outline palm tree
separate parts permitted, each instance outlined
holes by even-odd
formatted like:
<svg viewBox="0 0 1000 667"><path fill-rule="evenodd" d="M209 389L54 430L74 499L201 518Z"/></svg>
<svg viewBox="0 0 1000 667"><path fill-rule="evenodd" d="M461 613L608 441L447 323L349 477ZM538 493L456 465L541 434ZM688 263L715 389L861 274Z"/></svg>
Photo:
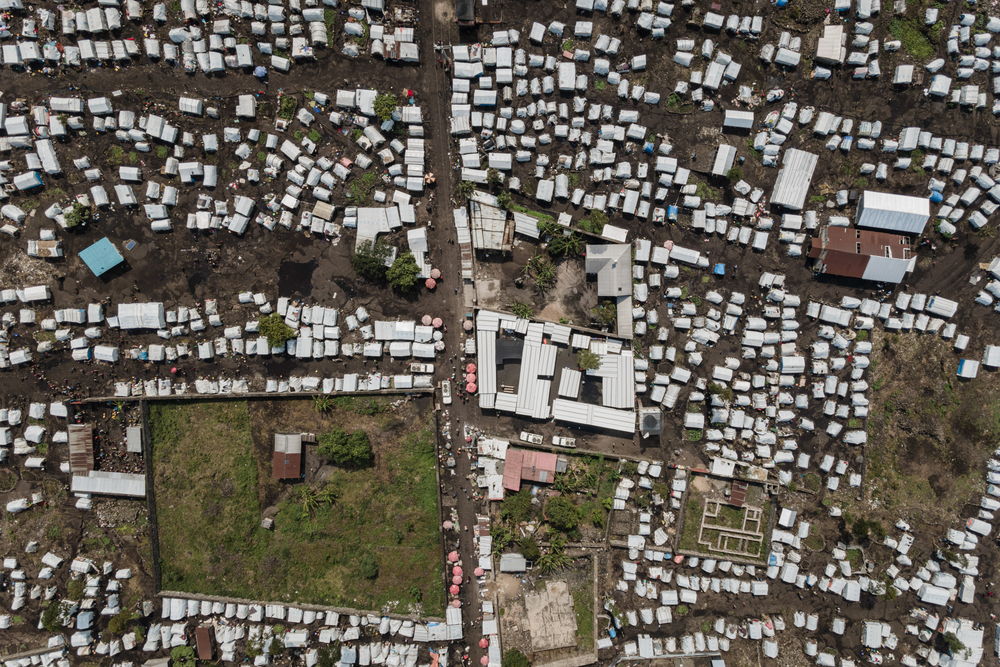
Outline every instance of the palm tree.
<svg viewBox="0 0 1000 667"><path fill-rule="evenodd" d="M548 244L548 252L554 256L562 257L580 254L583 250L583 241L581 237L573 232L569 234L555 234Z"/></svg>

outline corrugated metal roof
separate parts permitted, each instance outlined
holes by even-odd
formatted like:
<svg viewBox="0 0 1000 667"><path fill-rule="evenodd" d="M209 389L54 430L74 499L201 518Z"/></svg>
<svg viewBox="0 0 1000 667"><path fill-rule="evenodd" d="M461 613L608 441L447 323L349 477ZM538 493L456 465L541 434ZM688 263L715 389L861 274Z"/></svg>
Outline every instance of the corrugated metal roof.
<svg viewBox="0 0 1000 667"><path fill-rule="evenodd" d="M802 210L805 200L818 159L817 155L793 148L786 151L783 161L783 165L777 177L771 198L772 204L789 208L793 210Z"/></svg>
<svg viewBox="0 0 1000 667"><path fill-rule="evenodd" d="M617 409L558 398L553 401L552 410L555 420L630 434L635 432L636 426L636 412Z"/></svg>
<svg viewBox="0 0 1000 667"><path fill-rule="evenodd" d="M68 429L68 436L70 455L70 470L72 474L77 475L86 474L93 470L94 464L93 435L93 424L69 424Z"/></svg>

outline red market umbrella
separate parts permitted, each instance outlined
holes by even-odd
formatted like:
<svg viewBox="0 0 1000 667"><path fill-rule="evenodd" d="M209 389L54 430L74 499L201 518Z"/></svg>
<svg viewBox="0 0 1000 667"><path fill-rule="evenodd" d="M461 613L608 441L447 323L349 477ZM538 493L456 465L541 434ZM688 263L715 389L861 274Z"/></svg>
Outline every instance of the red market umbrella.
<svg viewBox="0 0 1000 667"><path fill-rule="evenodd" d="M462 576L463 574L463 569L459 566L455 565L452 569L452 575L455 576Z"/></svg>
<svg viewBox="0 0 1000 667"><path fill-rule="evenodd" d="M447 558L449 562L453 563L458 562L459 558L459 554L457 551L453 551L448 554Z"/></svg>
<svg viewBox="0 0 1000 667"><path fill-rule="evenodd" d="M457 585L462 583L462 577L460 576L453 576L452 581L453 585Z"/></svg>
<svg viewBox="0 0 1000 667"><path fill-rule="evenodd" d="M451 606L455 608L460 608L462 605L461 601L457 599L456 599L451 602Z"/></svg>
<svg viewBox="0 0 1000 667"><path fill-rule="evenodd" d="M663 246L664 248L669 250L673 248L674 244L675 243L671 240L666 240L668 241L664 241Z"/></svg>
<svg viewBox="0 0 1000 667"><path fill-rule="evenodd" d="M472 394L476 393L477 389L478 388L476 384L472 383L468 383L465 388L467 393Z"/></svg>
<svg viewBox="0 0 1000 667"><path fill-rule="evenodd" d="M484 649L489 647L489 639L485 637L484 637L480 639L479 643L479 647Z"/></svg>
<svg viewBox="0 0 1000 667"><path fill-rule="evenodd" d="M468 363L465 369L467 373L475 373L477 370L477 365L474 363Z"/></svg>
<svg viewBox="0 0 1000 667"><path fill-rule="evenodd" d="M475 373L468 373L465 377L466 382L475 384L477 380L477 377Z"/></svg>
<svg viewBox="0 0 1000 667"><path fill-rule="evenodd" d="M485 666L489 664L490 660L488 656L482 656L480 660L480 664L485 667Z"/></svg>
<svg viewBox="0 0 1000 667"><path fill-rule="evenodd" d="M432 268L431 272L430 273L431 278L436 279L436 280L441 278L441 271L437 268Z"/></svg>
<svg viewBox="0 0 1000 667"><path fill-rule="evenodd" d="M432 324L434 328L438 328L442 327L443 323L442 319L438 317L433 319Z"/></svg>
<svg viewBox="0 0 1000 667"><path fill-rule="evenodd" d="M449 520L445 520L442 525L442 528L446 530L451 530L453 527L453 523Z"/></svg>
<svg viewBox="0 0 1000 667"><path fill-rule="evenodd" d="M422 318L421 321L423 325L427 326L431 324L432 320L431 316L429 314L425 314Z"/></svg>
<svg viewBox="0 0 1000 667"><path fill-rule="evenodd" d="M454 596L454 595L458 595L460 591L460 587L457 585L451 585L449 589L449 593Z"/></svg>
<svg viewBox="0 0 1000 667"><path fill-rule="evenodd" d="M465 320L463 323L463 329L467 331L471 331L474 327L473 323L469 320Z"/></svg>
<svg viewBox="0 0 1000 667"><path fill-rule="evenodd" d="M474 575L478 577L482 576L485 574L485 570L481 567L477 567L474 571Z"/></svg>
<svg viewBox="0 0 1000 667"><path fill-rule="evenodd" d="M435 280L432 278L428 278L425 282L425 286L429 289L431 290L435 289L437 284Z"/></svg>

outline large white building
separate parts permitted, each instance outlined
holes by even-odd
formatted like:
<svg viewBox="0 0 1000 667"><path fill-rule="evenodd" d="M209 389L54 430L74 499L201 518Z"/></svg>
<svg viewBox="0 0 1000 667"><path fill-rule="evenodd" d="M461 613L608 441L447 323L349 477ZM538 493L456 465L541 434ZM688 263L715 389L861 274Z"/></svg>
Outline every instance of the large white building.
<svg viewBox="0 0 1000 667"><path fill-rule="evenodd" d="M856 226L917 235L921 234L930 216L930 206L927 198L909 196L873 191L865 191L859 200L856 219Z"/></svg>

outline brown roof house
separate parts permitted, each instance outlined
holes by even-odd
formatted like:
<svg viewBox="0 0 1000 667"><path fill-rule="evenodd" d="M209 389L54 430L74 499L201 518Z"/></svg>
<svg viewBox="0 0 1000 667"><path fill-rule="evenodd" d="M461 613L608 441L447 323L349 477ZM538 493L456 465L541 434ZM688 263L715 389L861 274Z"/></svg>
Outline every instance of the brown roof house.
<svg viewBox="0 0 1000 667"><path fill-rule="evenodd" d="M850 227L826 226L813 238L808 257L815 260L814 269L820 273L881 282L899 283L914 269L916 258L908 237L896 234L866 230Z"/></svg>
<svg viewBox="0 0 1000 667"><path fill-rule="evenodd" d="M302 437L301 433L291 434L276 433L274 437L274 447L272 459L272 479L279 480L301 479L302 473Z"/></svg>

